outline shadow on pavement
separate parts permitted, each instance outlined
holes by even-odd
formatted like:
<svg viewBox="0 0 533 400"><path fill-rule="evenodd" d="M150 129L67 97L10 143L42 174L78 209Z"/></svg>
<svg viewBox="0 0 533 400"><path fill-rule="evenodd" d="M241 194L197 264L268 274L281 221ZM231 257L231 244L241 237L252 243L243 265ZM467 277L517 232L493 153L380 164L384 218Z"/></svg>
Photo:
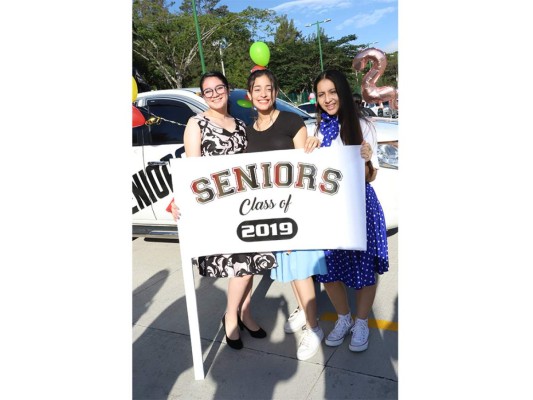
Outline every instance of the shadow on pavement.
<svg viewBox="0 0 533 400"><path fill-rule="evenodd" d="M267 274L263 276L257 274L253 279L261 279L252 294L252 307L254 315L260 324L269 334L266 339L254 339L245 331L239 331L245 347L238 352L221 343L225 336L221 321L226 305L226 292L213 284L217 279L201 277L196 292L205 375L214 381L214 398L221 399L234 398L237 393L243 398L270 399L278 382L290 379L296 371L297 363L292 357L281 359L277 354L270 354L269 348L280 345L289 348L296 348L294 336L284 336L282 343L272 343L271 335L280 307L284 307L283 314L288 316L287 301L283 296L273 298L265 296L273 282ZM132 379L132 399L167 399L183 372L193 368L185 295L175 301L156 317L133 344L132 357L133 372ZM168 271L161 271L148 279L134 293L134 302L140 310L133 316L136 322L148 308L154 297L168 277ZM205 381L194 381L187 385L204 385ZM211 332L217 332L211 337L206 337ZM257 363L259 351L261 363Z"/></svg>
<svg viewBox="0 0 533 400"><path fill-rule="evenodd" d="M153 299L168 278L169 274L169 270L162 270L150 277L150 278L140 286L133 291L132 304L132 322L133 326L148 309L152 303ZM142 296L135 296L143 292L144 292Z"/></svg>

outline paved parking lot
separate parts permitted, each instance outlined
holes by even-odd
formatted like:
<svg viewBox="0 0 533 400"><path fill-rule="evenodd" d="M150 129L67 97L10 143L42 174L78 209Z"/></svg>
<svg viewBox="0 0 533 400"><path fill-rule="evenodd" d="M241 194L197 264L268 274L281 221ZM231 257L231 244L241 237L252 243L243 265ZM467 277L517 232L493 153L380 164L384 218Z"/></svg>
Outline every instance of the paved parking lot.
<svg viewBox="0 0 533 400"><path fill-rule="evenodd" d="M296 348L301 334L284 334L283 324L296 304L290 285L272 281L268 275L255 276L252 300L255 318L269 334L266 339L254 339L246 332L240 331L245 348L237 352L226 345L220 320L225 310L227 280L200 277L194 270L205 378L195 381L181 266L179 242L175 241L136 239L132 242L133 260L133 351L133 399L390 399L396 399L398 395L398 327L397 254L398 232L389 236L390 270L380 277L377 295L371 316L370 345L366 352L355 353L348 351L349 337L341 346L334 348L323 345L321 351L310 360L300 361L296 359ZM323 288L317 285L317 294L320 323L326 334L333 328L336 315ZM351 295L352 310L356 309Z"/></svg>

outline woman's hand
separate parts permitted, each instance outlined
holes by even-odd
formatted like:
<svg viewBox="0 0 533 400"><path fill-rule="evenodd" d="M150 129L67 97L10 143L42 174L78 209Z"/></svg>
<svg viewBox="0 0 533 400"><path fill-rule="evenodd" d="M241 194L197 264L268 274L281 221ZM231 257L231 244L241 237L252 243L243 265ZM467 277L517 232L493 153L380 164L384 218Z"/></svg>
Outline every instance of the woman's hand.
<svg viewBox="0 0 533 400"><path fill-rule="evenodd" d="M361 147L361 156L365 161L366 162L370 161L372 154L372 149L369 143L363 140Z"/></svg>
<svg viewBox="0 0 533 400"><path fill-rule="evenodd" d="M179 208L175 203L174 199L173 198L168 206L167 205L166 211L171 213L173 217L174 221L177 221L179 218L181 214Z"/></svg>
<svg viewBox="0 0 533 400"><path fill-rule="evenodd" d="M307 137L304 147L305 154L306 153L311 153L315 148L319 148L320 146L320 141L317 137L313 136L308 136L310 137Z"/></svg>
<svg viewBox="0 0 533 400"><path fill-rule="evenodd" d="M181 214L179 208L174 201L173 201L171 205L171 212L174 220L177 221L180 217Z"/></svg>

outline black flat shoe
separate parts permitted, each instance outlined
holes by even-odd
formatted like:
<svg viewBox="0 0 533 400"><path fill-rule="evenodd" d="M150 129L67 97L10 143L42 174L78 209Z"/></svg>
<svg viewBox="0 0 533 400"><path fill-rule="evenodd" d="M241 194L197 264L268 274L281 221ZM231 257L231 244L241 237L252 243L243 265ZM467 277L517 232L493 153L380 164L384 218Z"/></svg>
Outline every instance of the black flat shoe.
<svg viewBox="0 0 533 400"><path fill-rule="evenodd" d="M223 318L222 316L222 323L224 328L225 338L227 343L230 347L234 349L239 350L243 348L243 343L239 336L239 338L238 339L234 340L228 338L225 327L225 315L227 314L224 314Z"/></svg>
<svg viewBox="0 0 533 400"><path fill-rule="evenodd" d="M240 315L238 315L238 324L241 330L245 329L244 328L249 332L252 337L257 338L265 338L267 335L267 333L261 328L255 331L250 330L243 322L240 317Z"/></svg>

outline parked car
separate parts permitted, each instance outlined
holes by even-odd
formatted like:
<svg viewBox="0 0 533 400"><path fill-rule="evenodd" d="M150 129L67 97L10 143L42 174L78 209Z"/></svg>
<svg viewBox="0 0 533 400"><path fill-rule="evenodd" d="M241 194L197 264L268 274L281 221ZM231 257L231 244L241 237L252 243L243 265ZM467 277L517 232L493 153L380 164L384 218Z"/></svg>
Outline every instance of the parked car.
<svg viewBox="0 0 533 400"><path fill-rule="evenodd" d="M361 110L362 114L367 117L377 117L377 116L372 109L366 107L362 107Z"/></svg>
<svg viewBox="0 0 533 400"><path fill-rule="evenodd" d="M166 236L177 237L176 224L166 209L172 198L172 184L168 161L173 158L181 157L184 152L183 141L184 130L188 120L191 116L204 111L208 108L200 93L199 88L163 90L139 93L134 104L143 114L148 124L132 129L133 160L134 166L132 178L132 233L134 237L161 237ZM378 136L378 156L383 163L374 186L382 203L388 228L397 227L396 191L397 169L397 146L398 142L397 125L376 121ZM242 89L230 90L229 100L230 114L243 120L247 125L253 123L255 111L250 103L243 103L246 99L246 91ZM316 127L316 119L298 108L278 98L276 104L278 109L295 113L301 116L306 125L309 135L314 135Z"/></svg>
<svg viewBox="0 0 533 400"><path fill-rule="evenodd" d="M371 183L383 208L386 224L388 230L398 228L398 198L399 194L398 161L398 147L399 143L398 128L398 119L370 118L376 127L378 143L377 154L380 167L376 179Z"/></svg>
<svg viewBox="0 0 533 400"><path fill-rule="evenodd" d="M307 102L299 105L298 106L300 109L308 113L310 116L315 117L316 115L316 103L313 103Z"/></svg>
<svg viewBox="0 0 533 400"><path fill-rule="evenodd" d="M398 118L398 110L393 109L391 109L387 101L387 105L384 105L383 112L383 117L394 118Z"/></svg>
<svg viewBox="0 0 533 400"><path fill-rule="evenodd" d="M391 109L388 101L381 103L368 103L367 102L366 107L372 110L378 117L397 118L398 118L398 110L395 110Z"/></svg>

